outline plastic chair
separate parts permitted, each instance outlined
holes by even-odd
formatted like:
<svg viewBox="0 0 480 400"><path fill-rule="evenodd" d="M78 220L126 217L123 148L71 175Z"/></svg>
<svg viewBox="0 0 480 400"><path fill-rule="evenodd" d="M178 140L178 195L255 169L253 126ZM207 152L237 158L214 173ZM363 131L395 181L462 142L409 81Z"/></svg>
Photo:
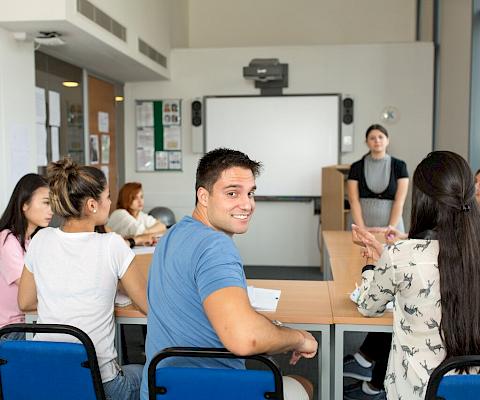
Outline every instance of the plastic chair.
<svg viewBox="0 0 480 400"><path fill-rule="evenodd" d="M94 346L88 335L79 329L72 326L51 324L11 324L0 329L0 339L3 335L15 332L59 334L71 335L78 339L81 343L53 342L30 340L0 340L0 399L7 400L34 399L39 400L53 400L57 399L82 400L91 399L106 400Z"/></svg>
<svg viewBox="0 0 480 400"><path fill-rule="evenodd" d="M150 209L149 215L150 215L159 220L166 225L167 228L169 228L176 223L175 215L174 214L172 210L166 207L154 207L151 211Z"/></svg>
<svg viewBox="0 0 480 400"><path fill-rule="evenodd" d="M466 374L446 375L447 373L463 367L480 367L480 355L464 356L452 357L442 362L431 374L425 398L427 400L478 400L480 391L480 374Z"/></svg>
<svg viewBox="0 0 480 400"><path fill-rule="evenodd" d="M283 392L282 377L276 365L266 357L259 355L239 357L224 349L175 347L165 349L156 355L151 361L148 368L148 378L149 400L174 400L181 399L214 400L218 399L241 400L247 399L252 400L276 399L283 400ZM157 368L158 363L169 357L229 358L256 360L267 366L269 370L251 370L173 367L169 366Z"/></svg>

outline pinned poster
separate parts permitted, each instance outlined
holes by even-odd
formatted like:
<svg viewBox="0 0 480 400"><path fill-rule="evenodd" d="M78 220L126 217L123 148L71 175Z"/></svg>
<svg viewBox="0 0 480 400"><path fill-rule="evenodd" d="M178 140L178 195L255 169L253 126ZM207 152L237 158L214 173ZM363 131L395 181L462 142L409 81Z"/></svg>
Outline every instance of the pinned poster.
<svg viewBox="0 0 480 400"><path fill-rule="evenodd" d="M182 153L179 151L170 151L172 152L168 152L169 158L169 169L174 170L181 170L182 168Z"/></svg>
<svg viewBox="0 0 480 400"><path fill-rule="evenodd" d="M89 140L89 150L90 164L98 164L99 162L99 139L98 135L92 134L91 133Z"/></svg>
<svg viewBox="0 0 480 400"><path fill-rule="evenodd" d="M107 134L102 134L101 137L101 162L104 164L109 164L110 148L110 136Z"/></svg>
<svg viewBox="0 0 480 400"><path fill-rule="evenodd" d="M55 161L59 160L60 156L59 145L59 128L57 127L53 127L52 125L51 130L51 161Z"/></svg>
<svg viewBox="0 0 480 400"><path fill-rule="evenodd" d="M136 158L137 162L136 169L138 171L154 171L154 149L137 149L136 152Z"/></svg>
<svg viewBox="0 0 480 400"><path fill-rule="evenodd" d="M160 170L167 170L169 167L169 163L168 152L164 151L158 151L154 154L156 155L155 162L155 169Z"/></svg>
<svg viewBox="0 0 480 400"><path fill-rule="evenodd" d="M98 112L98 131L101 133L109 133L109 114L105 112L100 112L102 111Z"/></svg>
<svg viewBox="0 0 480 400"><path fill-rule="evenodd" d="M36 131L37 155L36 166L46 166L48 162L47 157L47 132L45 124L36 124Z"/></svg>
<svg viewBox="0 0 480 400"><path fill-rule="evenodd" d="M39 124L46 124L46 103L45 90L44 88L36 87L35 90L36 113L36 123Z"/></svg>
<svg viewBox="0 0 480 400"><path fill-rule="evenodd" d="M164 127L164 142L163 146L164 150L181 150L181 131L180 126L168 126Z"/></svg>
<svg viewBox="0 0 480 400"><path fill-rule="evenodd" d="M57 92L53 91L49 91L48 93L49 101L49 125L52 126L57 126L59 127L61 122L60 101L60 94Z"/></svg>

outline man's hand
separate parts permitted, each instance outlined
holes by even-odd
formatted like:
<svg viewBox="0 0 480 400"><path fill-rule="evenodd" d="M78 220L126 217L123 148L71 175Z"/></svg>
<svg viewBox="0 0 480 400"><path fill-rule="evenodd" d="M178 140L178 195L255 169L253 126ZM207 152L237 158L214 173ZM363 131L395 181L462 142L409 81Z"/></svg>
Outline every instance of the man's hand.
<svg viewBox="0 0 480 400"><path fill-rule="evenodd" d="M290 360L290 365L294 365L302 358L312 358L316 355L318 347L318 343L311 333L303 330L297 330L302 334L304 338L303 343L297 349L293 350Z"/></svg>

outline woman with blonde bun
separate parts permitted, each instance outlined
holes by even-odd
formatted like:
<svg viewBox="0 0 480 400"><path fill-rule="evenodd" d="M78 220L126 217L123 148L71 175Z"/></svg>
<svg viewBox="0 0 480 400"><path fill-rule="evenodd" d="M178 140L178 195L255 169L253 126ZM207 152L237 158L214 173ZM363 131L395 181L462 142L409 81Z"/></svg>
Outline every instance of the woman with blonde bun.
<svg viewBox="0 0 480 400"><path fill-rule="evenodd" d="M47 169L50 188L50 198L53 211L65 220L61 228L46 228L37 233L31 242L25 258L25 265L21 279L18 298L20 308L25 311L38 309L38 323L68 324L79 328L88 334L94 343L106 396L113 400L138 400L142 369L142 365L128 365L120 367L116 362L117 354L114 345L114 300L119 280L128 295L143 313L147 314L146 289L145 278L134 262L134 254L121 237L114 233L99 234L94 231L96 226L106 224L111 204L106 179L102 171L90 166L79 166L69 158L50 163ZM38 334L36 340L69 340L64 337L59 338Z"/></svg>

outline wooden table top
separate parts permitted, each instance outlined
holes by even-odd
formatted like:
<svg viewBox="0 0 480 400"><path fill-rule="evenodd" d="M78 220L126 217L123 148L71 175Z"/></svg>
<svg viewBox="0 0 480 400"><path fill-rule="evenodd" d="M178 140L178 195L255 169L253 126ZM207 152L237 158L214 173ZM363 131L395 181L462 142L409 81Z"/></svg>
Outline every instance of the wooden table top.
<svg viewBox="0 0 480 400"><path fill-rule="evenodd" d="M392 312L385 312L384 316L380 317L364 317L358 312L355 304L350 300L349 295L355 287L349 282L343 281L329 281L328 285L333 316L333 323L337 324L368 325L392 325L393 321L393 316Z"/></svg>
<svg viewBox="0 0 480 400"><path fill-rule="evenodd" d="M271 320L275 319L284 323L295 324L331 324L333 320L330 304L328 285L325 281L300 281L278 280L248 280L248 285L252 285L259 288L278 289L282 291L276 312L260 312ZM115 307L115 315L119 317L141 318L146 316L132 305L131 305L126 307Z"/></svg>

